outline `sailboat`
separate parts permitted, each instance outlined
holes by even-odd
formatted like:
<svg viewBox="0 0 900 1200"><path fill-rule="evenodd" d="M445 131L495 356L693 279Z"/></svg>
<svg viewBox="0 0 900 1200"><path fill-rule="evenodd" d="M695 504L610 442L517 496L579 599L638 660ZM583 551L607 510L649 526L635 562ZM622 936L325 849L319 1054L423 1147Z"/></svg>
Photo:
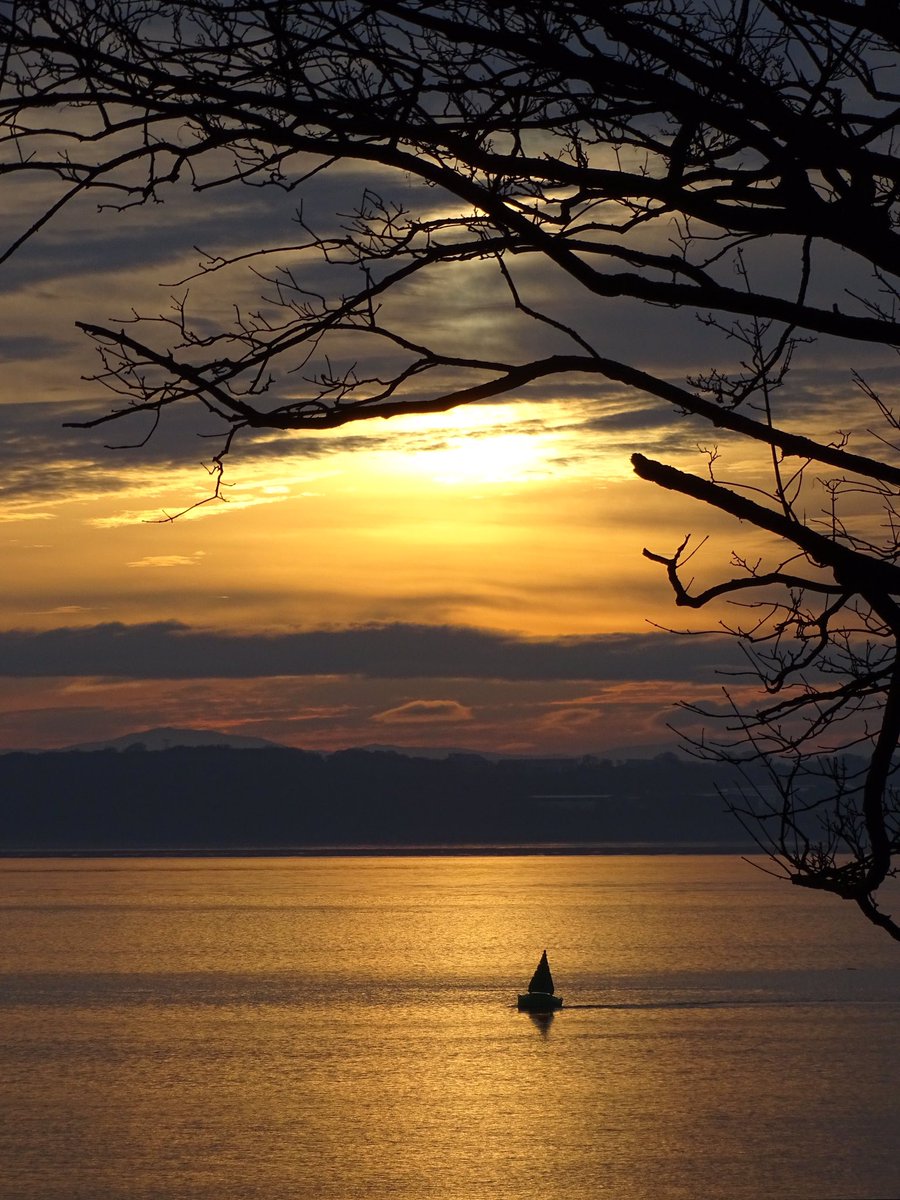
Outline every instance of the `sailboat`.
<svg viewBox="0 0 900 1200"><path fill-rule="evenodd" d="M517 1007L520 1011L537 1012L551 1012L564 1006L562 998L554 995L554 985L547 957L547 953L545 949L528 986L527 993L518 995Z"/></svg>

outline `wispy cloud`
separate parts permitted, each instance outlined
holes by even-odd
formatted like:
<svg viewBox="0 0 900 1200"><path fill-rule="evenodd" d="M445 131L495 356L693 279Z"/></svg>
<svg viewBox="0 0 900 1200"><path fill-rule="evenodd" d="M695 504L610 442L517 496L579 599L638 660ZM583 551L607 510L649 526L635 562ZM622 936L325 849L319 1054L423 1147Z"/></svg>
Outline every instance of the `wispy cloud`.
<svg viewBox="0 0 900 1200"><path fill-rule="evenodd" d="M470 708L454 700L432 699L423 699L408 702L401 705L372 715L370 719L374 722L384 724L439 724L468 722L474 720L474 714Z"/></svg>
<svg viewBox="0 0 900 1200"><path fill-rule="evenodd" d="M141 559L129 562L127 566L138 568L167 568L187 566L191 567L199 564L205 555L204 550L199 550L190 555L182 555L176 554L147 556Z"/></svg>

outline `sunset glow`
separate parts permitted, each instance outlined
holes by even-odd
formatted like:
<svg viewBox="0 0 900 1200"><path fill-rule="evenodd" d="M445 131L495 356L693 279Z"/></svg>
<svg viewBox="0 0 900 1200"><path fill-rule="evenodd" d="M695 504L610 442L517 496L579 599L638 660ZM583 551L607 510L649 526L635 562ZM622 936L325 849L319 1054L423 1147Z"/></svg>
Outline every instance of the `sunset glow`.
<svg viewBox="0 0 900 1200"><path fill-rule="evenodd" d="M717 654L696 674L661 650L668 629L718 630L741 613L721 602L698 612L675 609L664 571L641 552L672 553L688 532L708 541L690 565L697 588L727 577L736 545L749 564L771 553L772 540L718 513L638 481L628 459L636 451L704 475L714 454L720 477L763 484L772 462L763 448L730 436L624 385L562 375L441 414L365 421L330 432L245 431L231 449L218 499L209 465L223 445L223 427L200 408L168 413L153 435L150 419L72 430L63 423L106 413L114 399L92 376L103 364L73 322L123 322L132 310L171 315L182 301L200 334L233 320L232 300L252 313L260 303L260 278L242 265L196 277L205 254L244 254L286 229L278 197L237 187L202 196L177 186L162 207L127 209L98 223L89 205L74 204L17 258L4 292L6 371L0 383L6 426L0 518L6 585L0 597L0 668L10 682L0 705L0 747L67 745L164 723L251 732L296 746L332 748L376 742L578 754L621 748L641 754L671 744L676 702L720 696ZM559 351L555 330L510 306L509 286L490 262L450 265L439 287L424 277L390 299L390 314L407 336L488 360ZM722 361L722 341L692 316L622 301L581 302L557 273L527 257L513 269L520 296L591 337L600 350L675 380ZM796 365L791 418L797 427L833 438L857 398L834 346L825 339ZM546 645L547 662L500 679L487 656L458 657L452 639L472 633L524 651L535 640ZM331 650L287 669L269 658L269 639L312 633L363 639L350 663ZM409 180L342 164L313 187L313 201L328 211L372 179L407 196ZM424 628L447 645L414 676L379 657L378 639L397 629L397 653ZM181 678L176 647L192 635L244 639L241 678L229 673L229 641L216 645ZM323 264L308 252L271 250L259 264L275 280L280 266L318 287ZM299 358L285 377L298 396L310 389ZM589 667L575 680L573 639L584 639ZM644 248L665 252L664 225L648 232ZM443 213L439 198L426 192L423 213ZM280 320L269 286L265 320ZM23 182L22 199L36 202L35 184ZM631 640L607 662L614 637ZM376 345L371 377L385 369ZM90 649L72 650L78 635L90 638Z"/></svg>
<svg viewBox="0 0 900 1200"><path fill-rule="evenodd" d="M20 0L0 6L0 1062L7 1118L0 1123L0 1193L16 1200L428 1200L644 1200L897 1197L900 861L900 21L888 0L540 0L258 0Z"/></svg>
<svg viewBox="0 0 900 1200"><path fill-rule="evenodd" d="M42 649L33 667L15 665L16 685L0 703L0 745L51 746L98 739L160 724L248 732L292 745L332 749L351 744L456 745L513 752L585 753L623 746L654 748L669 743L676 702L719 694L718 682L680 679L681 668L651 680L655 626L680 628L662 572L642 556L643 546L670 551L691 528L714 535L697 562L699 579L727 557L735 531L723 517L697 512L634 479L628 465L629 448L672 453L683 435L668 421L627 434L628 406L611 404L611 429L593 423L594 404L550 398L476 406L438 417L406 417L329 438L264 440L229 460L221 499L189 508L210 494L211 479L200 463L142 464L137 451L91 451L92 434L70 432L71 457L41 477L26 475L7 499L2 527L9 586L0 598L0 617L19 645L42 632L107 629L115 646L117 625L138 630L162 622L249 638L394 625L481 630L497 638L552 640L633 635L630 664L616 681L492 680L490 667L448 658L440 669L424 665L421 677L392 680L377 665L366 677L341 667L297 677L223 680L214 654L193 681L142 678L144 667L121 660L122 678L68 676ZM674 453L697 460L689 442ZM701 627L715 627L714 614L704 613Z"/></svg>

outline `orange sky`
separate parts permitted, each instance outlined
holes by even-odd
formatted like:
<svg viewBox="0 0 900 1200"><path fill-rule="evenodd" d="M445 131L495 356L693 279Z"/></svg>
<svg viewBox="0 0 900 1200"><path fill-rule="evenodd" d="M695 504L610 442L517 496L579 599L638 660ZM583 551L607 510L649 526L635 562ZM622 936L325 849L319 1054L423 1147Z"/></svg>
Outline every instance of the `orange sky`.
<svg viewBox="0 0 900 1200"><path fill-rule="evenodd" d="M673 659L656 625L715 629L717 613L677 613L661 569L641 557L643 546L670 553L689 530L712 538L695 564L699 580L719 578L735 545L751 559L765 547L755 533L634 479L627 459L634 450L703 472L709 432L651 400L607 385L585 392L583 380L551 380L521 396L440 417L379 421L320 437L266 435L238 446L229 462L225 503L208 504L171 523L160 519L207 495L208 426L177 421L141 449L104 449L103 442L139 441L139 429L62 430L62 420L110 403L87 377L96 367L92 351L72 324L166 304L165 281L179 279L196 264L195 242L241 249L272 219L271 199L240 191L210 203L180 192L172 205L99 218L91 206L75 209L5 267L0 402L5 419L0 522L5 585L0 594L0 748L62 746L162 724L234 730L310 748L378 743L579 754L668 744L675 700L722 696L713 651L694 669L689 652ZM599 305L576 315L603 349L677 380L710 363L711 343L692 315L630 305ZM529 336L490 289L457 288L406 297L410 319L481 354L494 343L523 344ZM823 342L800 362L791 404L803 428L841 428L854 398L841 348ZM371 665L364 640L348 661L337 635L362 627L375 646L426 626L446 648L421 666ZM544 656L539 667L454 658L455 631L474 630L524 663L535 638ZM297 643L285 641L286 666L273 659L273 640L320 630L333 640L308 665ZM722 472L757 480L763 462L745 447L723 442ZM541 300L567 306L551 278L530 265L525 281ZM178 651L194 634L211 636L209 655L182 671ZM230 298L201 288L194 300L211 320ZM583 639L586 665L580 675L572 639ZM259 647L259 674L246 666L255 638ZM252 279L245 273L235 286L249 296Z"/></svg>

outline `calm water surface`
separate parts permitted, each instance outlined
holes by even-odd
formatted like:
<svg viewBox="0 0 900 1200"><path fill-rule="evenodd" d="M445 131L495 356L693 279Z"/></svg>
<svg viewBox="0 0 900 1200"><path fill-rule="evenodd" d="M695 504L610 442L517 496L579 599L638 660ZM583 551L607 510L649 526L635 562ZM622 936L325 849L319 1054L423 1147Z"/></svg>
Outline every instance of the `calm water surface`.
<svg viewBox="0 0 900 1200"><path fill-rule="evenodd" d="M543 1200L719 1198L822 1200L900 1196L896 1135L900 1120L900 946L867 926L849 905L780 885L736 859L711 857L535 857L0 861L0 1194L6 1200L258 1200L381 1200ZM546 945L566 1008L548 1021L517 1013L511 1005Z"/></svg>

